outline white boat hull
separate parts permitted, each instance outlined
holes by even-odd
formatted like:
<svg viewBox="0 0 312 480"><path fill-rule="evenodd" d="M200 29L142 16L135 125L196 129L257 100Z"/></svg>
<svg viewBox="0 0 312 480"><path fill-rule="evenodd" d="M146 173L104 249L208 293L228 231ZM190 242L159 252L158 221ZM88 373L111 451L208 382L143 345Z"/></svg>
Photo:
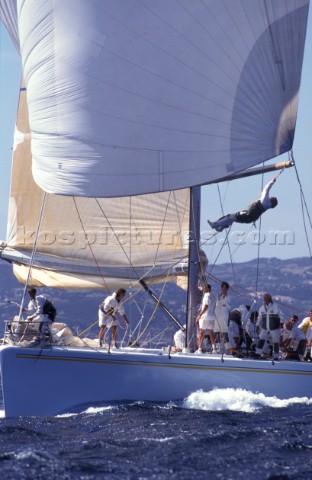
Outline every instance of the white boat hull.
<svg viewBox="0 0 312 480"><path fill-rule="evenodd" d="M24 348L13 346L1 346L0 351L1 373L5 412L5 416L48 416L77 410L77 406L89 403L128 400L164 401L183 399L198 389L208 391L214 388L240 388L283 399L295 397L310 397L312 393L312 365L306 362L286 361L275 362L249 359L241 359L225 356L223 362L220 355L172 354L170 359L167 353L160 350L142 351L127 349L115 350L109 353L105 350L84 349L63 347L54 347L50 349Z"/></svg>

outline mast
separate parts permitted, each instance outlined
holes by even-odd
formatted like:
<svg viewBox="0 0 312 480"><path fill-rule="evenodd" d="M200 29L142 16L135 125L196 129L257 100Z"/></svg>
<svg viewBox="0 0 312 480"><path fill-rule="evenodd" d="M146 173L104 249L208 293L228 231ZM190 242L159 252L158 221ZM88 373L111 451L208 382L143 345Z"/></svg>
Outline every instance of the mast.
<svg viewBox="0 0 312 480"><path fill-rule="evenodd" d="M189 259L187 299L187 315L186 322L187 326L186 341L186 348L192 351L196 351L196 319L198 295L198 277L200 265L199 258L200 219L201 186L197 186L190 189L190 210L189 233Z"/></svg>

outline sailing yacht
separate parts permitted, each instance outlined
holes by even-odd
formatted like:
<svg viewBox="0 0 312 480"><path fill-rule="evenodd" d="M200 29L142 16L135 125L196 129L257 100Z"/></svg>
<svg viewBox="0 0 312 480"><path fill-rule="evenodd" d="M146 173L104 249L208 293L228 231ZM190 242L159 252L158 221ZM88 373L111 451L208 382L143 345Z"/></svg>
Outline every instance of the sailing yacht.
<svg viewBox="0 0 312 480"><path fill-rule="evenodd" d="M26 343L11 330L7 334L13 340L0 346L1 377L6 415L54 415L87 403L126 400L145 400L162 401L180 399L199 389L237 387L283 398L311 395L312 371L309 363L288 361L274 362L228 356L194 354L198 279L205 274L206 259L199 242L200 186L230 178L292 149L295 126L309 4L308 0L201 1L147 0L128 0L122 3L111 0L74 0L47 2L36 0L3 0L0 9L1 19L21 54L23 73L14 143L7 241L1 250L1 258L12 263L13 270L20 282L27 286L114 291L118 287L144 288L152 295L152 283L187 277L187 329L185 351L176 354L169 349L122 348L115 350L82 345L48 344L45 349ZM17 324L22 324L21 311Z"/></svg>

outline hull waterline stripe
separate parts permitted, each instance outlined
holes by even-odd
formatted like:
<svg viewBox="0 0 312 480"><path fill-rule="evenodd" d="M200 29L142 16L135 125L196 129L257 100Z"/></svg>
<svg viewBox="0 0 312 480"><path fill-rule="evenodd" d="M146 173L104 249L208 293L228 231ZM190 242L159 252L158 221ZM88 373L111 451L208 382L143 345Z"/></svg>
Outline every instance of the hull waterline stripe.
<svg viewBox="0 0 312 480"><path fill-rule="evenodd" d="M218 367L209 366L191 365L186 364L182 365L154 363L149 363L137 361L110 360L92 359L84 359L60 357L44 357L36 355L27 355L17 354L15 358L19 359L30 360L60 361L82 363L95 363L126 366L157 367L168 368L204 370L220 371L227 371L255 373L269 373L273 374L296 375L312 376L312 371L308 372L287 370L282 371L256 368L232 367L226 367L222 366Z"/></svg>

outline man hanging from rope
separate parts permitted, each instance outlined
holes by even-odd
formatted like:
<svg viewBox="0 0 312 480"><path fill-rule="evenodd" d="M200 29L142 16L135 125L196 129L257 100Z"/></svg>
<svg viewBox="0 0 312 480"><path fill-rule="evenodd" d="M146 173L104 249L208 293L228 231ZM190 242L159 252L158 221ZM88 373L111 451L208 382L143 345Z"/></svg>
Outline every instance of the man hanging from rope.
<svg viewBox="0 0 312 480"><path fill-rule="evenodd" d="M278 202L276 197L269 197L269 192L272 186L275 182L277 178L273 178L264 188L259 199L250 205L244 210L233 214L229 214L220 218L216 221L211 223L208 219L209 226L219 232L231 226L233 222L242 223L252 223L259 219L262 214L267 210L271 208L275 208L277 206Z"/></svg>

